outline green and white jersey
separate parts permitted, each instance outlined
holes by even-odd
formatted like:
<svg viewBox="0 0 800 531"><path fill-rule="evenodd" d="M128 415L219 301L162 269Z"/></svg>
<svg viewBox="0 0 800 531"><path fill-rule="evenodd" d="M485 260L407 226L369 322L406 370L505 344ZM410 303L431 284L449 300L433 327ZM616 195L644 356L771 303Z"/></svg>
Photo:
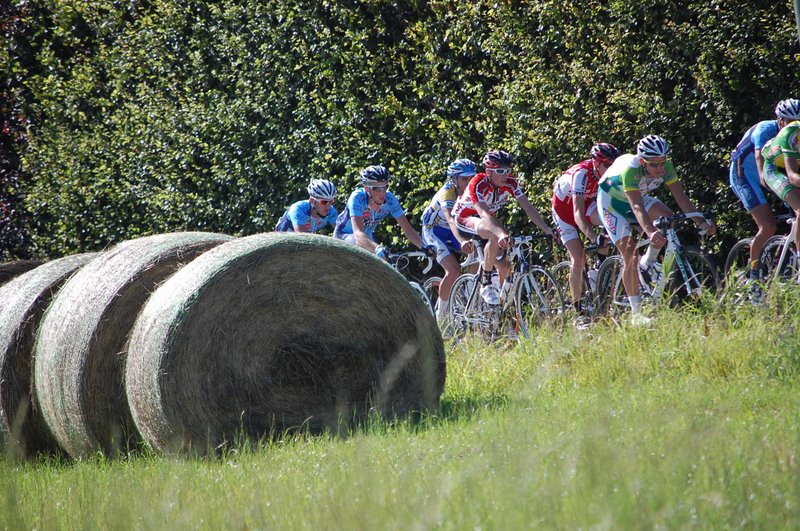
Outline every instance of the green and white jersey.
<svg viewBox="0 0 800 531"><path fill-rule="evenodd" d="M800 121L794 121L787 125L770 141L762 147L762 153L765 163L765 167L770 167L785 168L785 164L784 160L786 156L800 160Z"/></svg>
<svg viewBox="0 0 800 531"><path fill-rule="evenodd" d="M666 175L654 177L648 176L644 167L640 164L639 157L633 154L622 154L614 162L606 171L600 181L600 189L611 196L611 209L629 218L633 216L626 192L638 190L644 195L654 190L663 184L671 185L678 181L674 166L668 159L665 165Z"/></svg>

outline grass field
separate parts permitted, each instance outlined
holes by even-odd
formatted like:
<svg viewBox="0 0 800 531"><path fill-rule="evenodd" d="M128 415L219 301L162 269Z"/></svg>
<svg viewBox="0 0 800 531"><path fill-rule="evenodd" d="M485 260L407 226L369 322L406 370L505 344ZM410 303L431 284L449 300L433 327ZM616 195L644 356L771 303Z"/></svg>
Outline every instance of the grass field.
<svg viewBox="0 0 800 531"><path fill-rule="evenodd" d="M597 325L589 334L544 330L520 346L471 343L451 348L448 360L448 379L441 410L417 423L374 422L347 436L298 436L233 451L214 461L138 456L116 461L14 463L9 457L0 462L0 527L8 529L226 528L249 529L472 529L800 528L800 337L800 296L790 293L774 297L769 307L724 311L708 300L705 309L661 312L653 330Z"/></svg>

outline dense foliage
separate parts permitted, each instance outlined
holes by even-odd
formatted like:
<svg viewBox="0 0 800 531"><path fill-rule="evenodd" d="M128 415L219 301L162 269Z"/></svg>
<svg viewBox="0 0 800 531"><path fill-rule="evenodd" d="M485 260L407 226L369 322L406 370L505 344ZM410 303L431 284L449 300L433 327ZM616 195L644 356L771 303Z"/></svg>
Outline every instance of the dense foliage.
<svg viewBox="0 0 800 531"><path fill-rule="evenodd" d="M358 170L369 163L385 163L395 175L393 187L415 219L441 180L444 166L457 155L479 159L488 147L502 147L517 154L525 188L540 207L546 209L552 180L567 166L583 157L593 141L610 141L630 151L637 137L653 132L665 135L673 146L675 163L692 196L705 206L717 207L724 235L717 244L724 246L752 227L727 186L728 152L749 125L770 116L776 100L797 94L797 42L791 3L760 0L600 0L564 1L322 0L287 2L275 0L22 0L6 11L0 61L3 100L25 127L11 148L21 153L22 187L3 184L3 202L31 215L28 225L15 220L30 240L2 252L15 257L27 253L50 256L95 249L135 236L178 229L202 229L241 235L270 230L288 202L301 198L309 177L329 177L340 186L340 204L357 181Z"/></svg>

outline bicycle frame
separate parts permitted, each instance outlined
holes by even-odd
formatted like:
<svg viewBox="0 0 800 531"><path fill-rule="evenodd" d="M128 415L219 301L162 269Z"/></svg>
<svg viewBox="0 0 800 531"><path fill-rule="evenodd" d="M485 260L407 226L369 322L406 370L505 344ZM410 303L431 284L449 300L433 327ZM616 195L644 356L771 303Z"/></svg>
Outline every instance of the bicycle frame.
<svg viewBox="0 0 800 531"><path fill-rule="evenodd" d="M784 237L784 240L778 260L771 273L771 281L778 281L781 277L781 273L785 266L790 247L794 243L798 229L794 219L791 219L786 222L792 225L789 234ZM800 268L795 267L795 281L800 280ZM791 257L792 260L795 257Z"/></svg>

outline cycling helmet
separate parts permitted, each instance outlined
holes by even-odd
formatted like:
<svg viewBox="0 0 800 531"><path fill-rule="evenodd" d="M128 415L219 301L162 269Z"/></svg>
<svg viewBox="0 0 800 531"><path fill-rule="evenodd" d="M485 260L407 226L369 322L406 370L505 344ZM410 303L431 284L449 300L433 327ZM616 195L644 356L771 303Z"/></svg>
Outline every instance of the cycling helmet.
<svg viewBox="0 0 800 531"><path fill-rule="evenodd" d="M454 160L448 167L446 173L449 178L460 177L471 177L476 175L476 167L475 163L468 159L464 158Z"/></svg>
<svg viewBox="0 0 800 531"><path fill-rule="evenodd" d="M501 150L490 150L484 157L482 163L485 168L509 167L509 166L513 165L514 159L513 155Z"/></svg>
<svg viewBox="0 0 800 531"><path fill-rule="evenodd" d="M649 135L639 140L637 147L637 155L642 158L647 159L667 156L670 149L666 140L657 135Z"/></svg>
<svg viewBox="0 0 800 531"><path fill-rule="evenodd" d="M336 188L334 184L327 180L323 179L312 179L307 188L309 196L316 199L327 200L332 200L335 198Z"/></svg>
<svg viewBox="0 0 800 531"><path fill-rule="evenodd" d="M361 171L361 181L362 185L366 186L386 184L391 176L389 172L383 165L372 165Z"/></svg>
<svg viewBox="0 0 800 531"><path fill-rule="evenodd" d="M775 113L778 118L789 120L800 120L800 100L796 99L785 99L778 103L775 109Z"/></svg>
<svg viewBox="0 0 800 531"><path fill-rule="evenodd" d="M598 143L591 148L590 153L591 158L610 164L619 156L619 150L614 145L607 143Z"/></svg>

